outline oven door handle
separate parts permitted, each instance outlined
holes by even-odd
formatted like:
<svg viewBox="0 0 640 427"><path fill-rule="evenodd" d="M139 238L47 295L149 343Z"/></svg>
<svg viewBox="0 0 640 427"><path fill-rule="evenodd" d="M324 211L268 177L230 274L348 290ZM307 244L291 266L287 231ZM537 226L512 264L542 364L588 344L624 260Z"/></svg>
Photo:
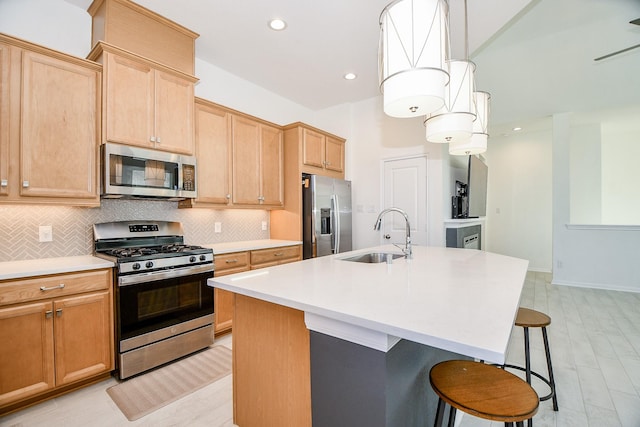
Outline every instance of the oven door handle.
<svg viewBox="0 0 640 427"><path fill-rule="evenodd" d="M189 276L202 273L213 272L214 268L213 264L207 264L205 265L191 266L180 268L144 273L139 273L131 275L123 276L118 277L118 286L125 286L148 282Z"/></svg>

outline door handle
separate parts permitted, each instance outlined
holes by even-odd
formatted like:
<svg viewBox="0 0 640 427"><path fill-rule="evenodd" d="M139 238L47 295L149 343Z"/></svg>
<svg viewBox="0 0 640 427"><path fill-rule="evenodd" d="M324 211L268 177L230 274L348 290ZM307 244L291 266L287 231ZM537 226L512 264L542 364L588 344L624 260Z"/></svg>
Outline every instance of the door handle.
<svg viewBox="0 0 640 427"><path fill-rule="evenodd" d="M389 240L391 238L390 234L385 234L384 237L385 239Z"/></svg>

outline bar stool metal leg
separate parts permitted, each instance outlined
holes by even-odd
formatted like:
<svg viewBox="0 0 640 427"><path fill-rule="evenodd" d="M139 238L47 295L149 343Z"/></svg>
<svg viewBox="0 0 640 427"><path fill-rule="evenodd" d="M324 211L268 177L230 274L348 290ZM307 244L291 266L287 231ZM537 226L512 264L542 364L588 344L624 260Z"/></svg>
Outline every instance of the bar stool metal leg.
<svg viewBox="0 0 640 427"><path fill-rule="evenodd" d="M556 390L554 377L552 367L548 337L546 327L542 327L543 340L544 342L547 365L552 396L553 406L554 411L558 411L558 406Z"/></svg>
<svg viewBox="0 0 640 427"><path fill-rule="evenodd" d="M434 427L441 427L442 425L443 417L444 413L445 403L441 398L439 398L437 408L436 416L434 424Z"/></svg>

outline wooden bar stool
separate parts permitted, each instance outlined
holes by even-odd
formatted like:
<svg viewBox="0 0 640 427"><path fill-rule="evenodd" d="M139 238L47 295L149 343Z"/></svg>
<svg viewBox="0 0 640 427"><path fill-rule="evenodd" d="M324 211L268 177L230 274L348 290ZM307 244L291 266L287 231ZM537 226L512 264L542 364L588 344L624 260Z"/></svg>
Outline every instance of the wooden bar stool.
<svg viewBox="0 0 640 427"><path fill-rule="evenodd" d="M551 324L551 318L547 315L541 312L526 308L519 307L516 318L515 325L524 328L525 362L525 367L507 364L503 367L517 369L525 372L527 383L531 384L531 375L535 376L548 385L550 389L550 393L540 398L540 401L545 401L552 398L554 411L558 411L558 405L556 393L556 389L551 360L547 331L546 327ZM544 377L540 374L531 370L530 342L529 337L529 328L542 328L543 341L545 350L548 373L548 378Z"/></svg>
<svg viewBox="0 0 640 427"><path fill-rule="evenodd" d="M436 364L430 371L430 382L433 389L439 398L434 427L441 427L443 420L445 404L450 404L450 409L448 427L454 427L456 409L483 419L505 422L505 426L513 426L513 422L518 426L523 426L524 420L530 419L536 414L539 404L538 396L532 387L516 375L497 367L479 362L463 360L452 360Z"/></svg>

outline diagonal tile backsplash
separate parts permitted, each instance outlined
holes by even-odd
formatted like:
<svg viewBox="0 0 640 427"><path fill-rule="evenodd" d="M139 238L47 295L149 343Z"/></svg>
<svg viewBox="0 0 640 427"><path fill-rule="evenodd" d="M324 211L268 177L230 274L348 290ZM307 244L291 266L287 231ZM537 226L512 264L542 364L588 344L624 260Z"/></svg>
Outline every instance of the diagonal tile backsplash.
<svg viewBox="0 0 640 427"><path fill-rule="evenodd" d="M128 220L155 220L178 221L182 223L185 231L185 241L190 244L201 244L263 239L269 239L269 231L262 231L262 221L269 221L269 212L264 210L202 209L177 209L177 202L129 200L105 200L101 201L101 208L87 208L56 206L10 205L0 205L0 262L6 261L92 254L93 250L93 231L92 227L94 223ZM51 225L53 232L53 242L39 242L39 229L40 225ZM222 233L214 233L214 222L222 223Z"/></svg>

